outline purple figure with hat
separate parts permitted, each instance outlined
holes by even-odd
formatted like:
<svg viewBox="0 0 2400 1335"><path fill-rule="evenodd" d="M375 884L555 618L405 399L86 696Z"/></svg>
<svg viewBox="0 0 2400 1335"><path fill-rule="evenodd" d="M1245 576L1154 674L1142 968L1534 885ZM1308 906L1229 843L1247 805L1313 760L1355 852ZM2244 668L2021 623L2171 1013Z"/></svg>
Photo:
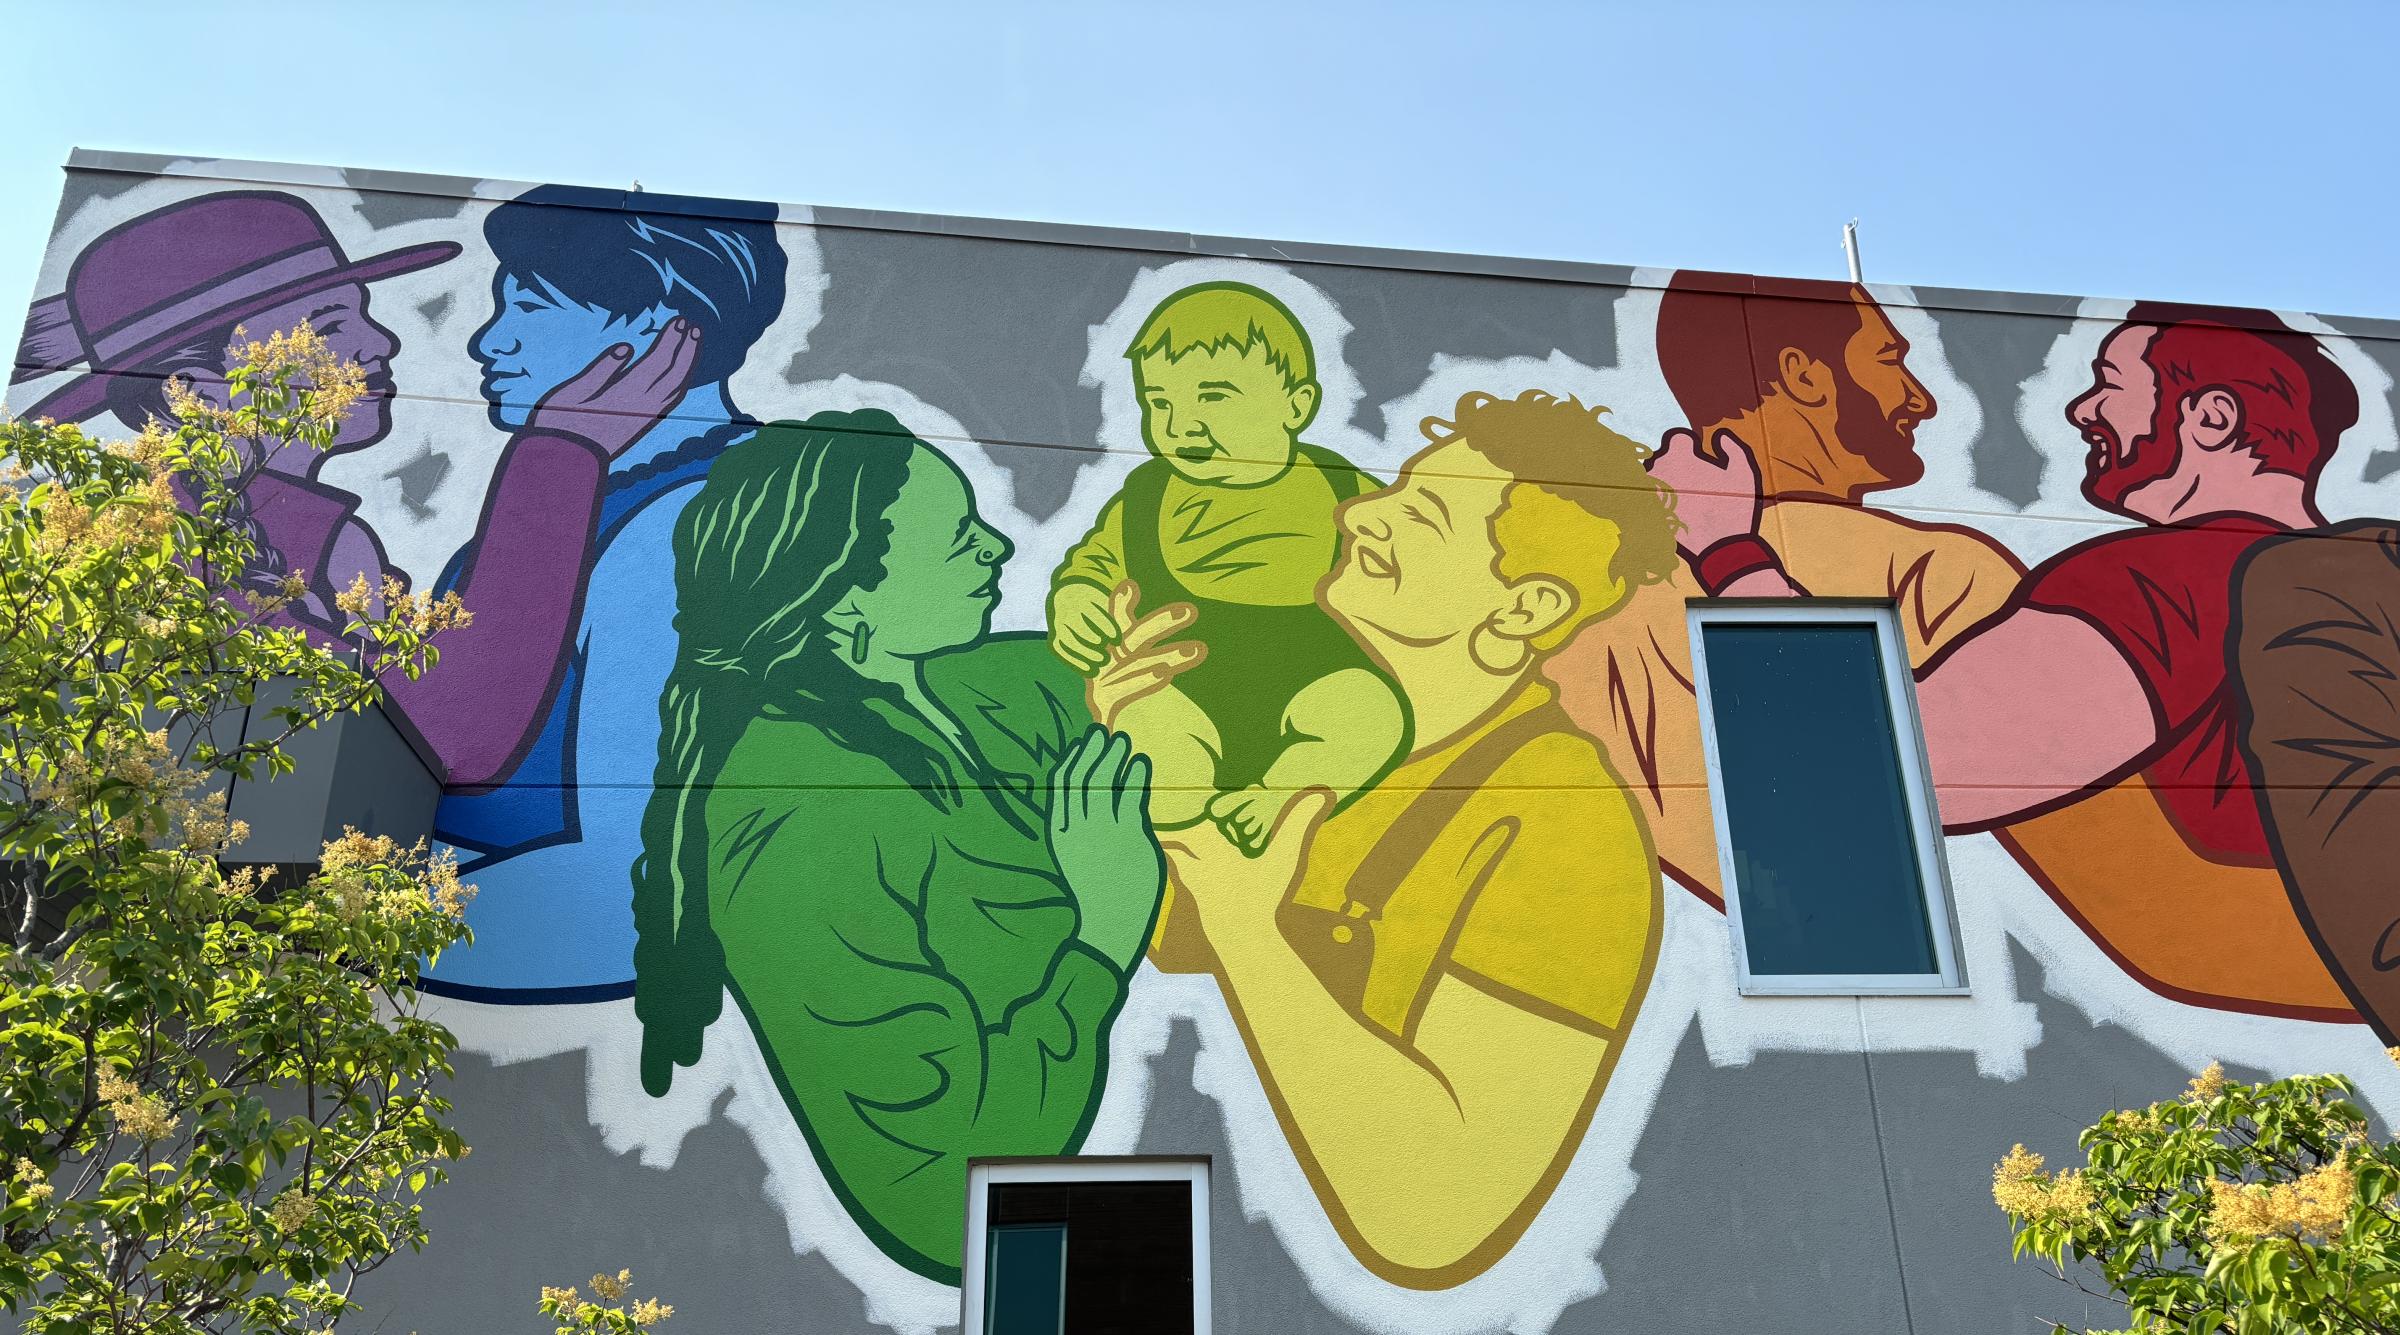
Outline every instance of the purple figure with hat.
<svg viewBox="0 0 2400 1335"><path fill-rule="evenodd" d="M352 260L310 205L284 192L238 190L179 201L118 225L86 246L71 265L63 293L34 303L12 377L15 382L81 367L81 373L28 408L22 416L78 423L108 410L130 429L170 416L165 387L172 377L220 404L226 396L226 349L239 325L261 336L307 322L342 356L364 368L367 390L327 452L287 449L260 461L244 495L260 540L260 575L302 574L308 591L279 618L323 638L338 637L342 623L333 595L361 573L374 585L391 571L381 543L356 513L358 497L317 480L326 457L376 444L390 432L396 337L370 315L370 284L454 259L460 245L434 241ZM388 679L387 695L441 761L452 784L488 782L513 763L518 739L541 714L579 612L608 464L666 413L683 391L698 351L696 335L684 328L659 339L638 358L624 343L606 349L532 409L495 468L470 558L450 583L470 606L494 613L444 638L441 666L421 680Z"/></svg>

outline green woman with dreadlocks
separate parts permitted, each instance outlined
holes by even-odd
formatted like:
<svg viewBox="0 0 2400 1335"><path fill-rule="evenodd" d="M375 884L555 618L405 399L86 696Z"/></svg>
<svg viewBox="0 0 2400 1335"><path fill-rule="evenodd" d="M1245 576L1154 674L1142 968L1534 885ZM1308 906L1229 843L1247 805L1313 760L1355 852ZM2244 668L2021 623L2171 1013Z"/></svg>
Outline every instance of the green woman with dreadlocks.
<svg viewBox="0 0 2400 1335"><path fill-rule="evenodd" d="M1153 926L1165 869L1147 820L1148 767L1122 736L1091 725L1085 685L1034 636L993 636L989 624L1009 543L977 515L965 476L886 412L869 410L774 424L724 452L675 527L677 661L661 700L662 747L634 876L643 1085L655 1096L700 1055L704 1032L729 994L749 1025L826 1178L859 1226L895 1261L947 1283L959 1277L966 1166L972 1156L1065 1154L1080 1146L1106 1081L1107 1034ZM1126 652L1113 680L1137 690L1165 677L1194 650Z"/></svg>

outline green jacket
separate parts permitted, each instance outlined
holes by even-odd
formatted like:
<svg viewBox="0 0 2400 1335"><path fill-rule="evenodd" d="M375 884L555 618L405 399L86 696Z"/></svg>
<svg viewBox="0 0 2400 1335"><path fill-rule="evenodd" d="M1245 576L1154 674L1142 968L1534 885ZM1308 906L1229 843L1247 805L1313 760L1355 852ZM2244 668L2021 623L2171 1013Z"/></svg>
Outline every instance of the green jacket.
<svg viewBox="0 0 2400 1335"><path fill-rule="evenodd" d="M974 755L963 761L914 714L892 709L893 724L952 757L958 791L941 799L908 786L879 757L847 751L815 726L771 711L752 721L732 748L706 802L712 922L724 948L729 985L827 1179L857 1223L896 1261L946 1283L959 1278L967 1161L974 1156L1065 1154L1079 1147L1105 1084L1108 1028L1125 995L1125 977L1076 936L1080 916L1047 846L1044 805L1050 767L1088 724L1080 680L1039 639L1008 636L930 662L927 688L964 728Z"/></svg>

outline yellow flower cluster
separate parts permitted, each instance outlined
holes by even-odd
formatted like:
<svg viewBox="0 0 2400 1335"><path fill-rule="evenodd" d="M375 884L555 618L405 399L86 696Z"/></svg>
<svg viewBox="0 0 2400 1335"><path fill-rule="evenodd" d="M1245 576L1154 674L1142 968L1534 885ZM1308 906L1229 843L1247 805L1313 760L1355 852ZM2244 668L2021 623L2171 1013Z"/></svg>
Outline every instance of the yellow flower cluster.
<svg viewBox="0 0 2400 1335"><path fill-rule="evenodd" d="M134 1081L112 1068L105 1068L97 1073L95 1084L98 1097L115 1118L119 1132L145 1142L161 1140L174 1134L180 1119L168 1111L163 1101L154 1095L144 1093Z"/></svg>
<svg viewBox="0 0 2400 1335"><path fill-rule="evenodd" d="M201 856L215 857L248 838L250 831L247 822L228 817L224 792L205 793L193 800L174 800L169 803L170 815L181 824L184 850Z"/></svg>
<svg viewBox="0 0 2400 1335"><path fill-rule="evenodd" d="M474 895L474 888L459 880L456 853L447 849L429 853L425 839L404 847L389 836L364 834L353 827L345 827L342 837L325 843L320 862L320 875L344 919L354 919L371 908L395 919L421 910L428 903L448 917L460 918ZM410 878L376 892L368 890L367 873L378 868Z"/></svg>
<svg viewBox="0 0 2400 1335"><path fill-rule="evenodd" d="M220 432L234 424L233 415L227 410L220 408L196 391L188 378L170 375L163 383L164 395L172 415L177 420Z"/></svg>
<svg viewBox="0 0 2400 1335"><path fill-rule="evenodd" d="M305 319L295 329L273 333L264 342L250 338L246 327L236 326L232 343L225 349L226 365L247 368L256 383L286 387L304 394L300 415L321 424L338 423L366 392L363 367L342 357ZM171 379L165 384L170 409L180 421L221 433L236 433L242 428L239 408L218 407L186 381Z"/></svg>
<svg viewBox="0 0 2400 1335"><path fill-rule="evenodd" d="M314 392L314 415L329 418L341 418L365 393L365 372L359 364L345 359L304 319L294 330L272 334L267 340L242 342L248 331L237 326L234 345L227 348L227 365L247 365L271 377L289 372L295 380L304 380Z"/></svg>
<svg viewBox="0 0 2400 1335"><path fill-rule="evenodd" d="M132 459L155 473L165 470L174 456L176 439L172 432L155 418L151 418L134 438L128 441L111 441L107 448Z"/></svg>
<svg viewBox="0 0 2400 1335"><path fill-rule="evenodd" d="M364 571L356 575L348 587L336 593L334 601L337 610L354 619L367 617L377 609L378 591L370 586ZM396 582L388 573L383 579L387 588Z"/></svg>
<svg viewBox="0 0 2400 1335"><path fill-rule="evenodd" d="M307 595L308 583L305 576L295 573L287 573L279 577L259 576L261 582L235 590L245 608L256 618L262 621L275 615Z"/></svg>
<svg viewBox="0 0 2400 1335"><path fill-rule="evenodd" d="M2157 1104L2152 1104L2139 1111L2117 1110L2107 1115L2117 1129L2140 1134L2154 1134L2165 1130L2167 1126Z"/></svg>
<svg viewBox="0 0 2400 1335"><path fill-rule="evenodd" d="M427 889L437 909L454 919L463 917L466 907L476 893L475 888L459 880L457 857L454 851L443 849L427 861L424 871Z"/></svg>
<svg viewBox="0 0 2400 1335"><path fill-rule="evenodd" d="M294 1190L281 1193L270 1208L270 1216L279 1230L288 1234L302 1227L314 1217L318 1207L316 1199L304 1192Z"/></svg>
<svg viewBox="0 0 2400 1335"><path fill-rule="evenodd" d="M378 866L397 866L403 863L409 851L389 836L364 834L354 827L346 826L340 838L324 842L319 867L326 874L363 870Z"/></svg>
<svg viewBox="0 0 2400 1335"><path fill-rule="evenodd" d="M273 871L272 865L246 864L233 870L231 874L221 877L217 888L219 893L229 899L251 899L264 887Z"/></svg>
<svg viewBox="0 0 2400 1335"><path fill-rule="evenodd" d="M130 809L106 827L123 838L150 838L180 829L180 845L185 851L212 857L249 836L247 824L227 817L223 793L186 796L204 782L205 775L180 765L163 728L144 732L104 733L94 754L70 749L55 757L55 770L28 785L28 796L35 802L91 814L116 790L131 788L151 800L126 804Z"/></svg>
<svg viewBox="0 0 2400 1335"><path fill-rule="evenodd" d="M32 778L27 784L29 798L36 803L59 805L73 804L93 780L94 769L80 753L68 752L59 758L55 772Z"/></svg>
<svg viewBox="0 0 2400 1335"><path fill-rule="evenodd" d="M403 628L421 637L472 625L473 616L453 590L437 596L426 593L411 593L404 582L389 574L383 576L380 587L371 587L363 572L354 577L352 584L334 596L337 609L356 620L376 615L387 615Z"/></svg>
<svg viewBox="0 0 2400 1335"><path fill-rule="evenodd" d="M598 1304L622 1304L631 1288L631 1271L622 1268L616 1275L595 1274L589 1282ZM653 1298L638 1299L622 1311L636 1327L647 1329L673 1316L674 1308ZM544 1286L541 1290L541 1301L545 1308L574 1319L579 1302L579 1290L573 1287ZM576 1327L561 1326L561 1332L571 1330Z"/></svg>
<svg viewBox="0 0 2400 1335"><path fill-rule="evenodd" d="M2062 1170L2054 1175L2044 1172L2045 1159L2018 1143L1994 1169L1992 1194L1996 1204L2011 1216L2026 1219L2063 1219L2087 1213L2092 1207L2097 1196L2078 1170Z"/></svg>
<svg viewBox="0 0 2400 1335"><path fill-rule="evenodd" d="M2222 1093L2229 1082L2221 1062L2213 1061L2188 1083L2185 1099L2191 1102L2203 1102L2213 1099Z"/></svg>
<svg viewBox="0 0 2400 1335"><path fill-rule="evenodd" d="M152 547L163 541L173 524L176 506L168 476L160 472L145 482L96 504L89 504L64 488L49 483L35 490L30 501L41 517L41 526L35 538L36 549L45 555L75 560L115 552Z"/></svg>
<svg viewBox="0 0 2400 1335"><path fill-rule="evenodd" d="M100 786L111 783L150 788L157 784L162 773L172 771L174 757L163 728L119 736L104 735L98 756L75 751L61 755L54 795L71 799L97 797Z"/></svg>
<svg viewBox="0 0 2400 1335"><path fill-rule="evenodd" d="M366 912L374 897L362 881L348 877L328 878L327 884L334 903L336 914L346 922L355 922Z"/></svg>
<svg viewBox="0 0 2400 1335"><path fill-rule="evenodd" d="M2356 1176L2347 1163L2336 1160L2286 1183L2250 1184L2217 1180L2209 1184L2211 1202L2210 1236L2219 1243L2239 1245L2270 1237L2323 1241L2338 1235L2344 1229L2356 1198Z"/></svg>
<svg viewBox="0 0 2400 1335"><path fill-rule="evenodd" d="M14 1179L35 1201L46 1201L54 1195L54 1188L38 1165L28 1158L20 1158L16 1161Z"/></svg>

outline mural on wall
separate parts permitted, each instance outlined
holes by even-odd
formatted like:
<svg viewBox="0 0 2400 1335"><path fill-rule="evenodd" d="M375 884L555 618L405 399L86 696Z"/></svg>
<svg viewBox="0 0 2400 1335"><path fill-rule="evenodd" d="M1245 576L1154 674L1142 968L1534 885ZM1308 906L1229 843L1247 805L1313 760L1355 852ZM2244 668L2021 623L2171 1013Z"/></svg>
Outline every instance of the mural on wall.
<svg viewBox="0 0 2400 1335"><path fill-rule="evenodd" d="M2080 497L1959 501L1982 415L1925 310L1901 290L1683 271L1594 292L1614 323L1616 364L1435 355L1415 390L1376 406L1350 363L1351 319L1302 264L1166 259L1021 317L1089 328L1088 363L1011 367L1103 403L1099 440L982 440L914 390L803 362L824 283L812 227L773 207L540 186L400 206L340 184L257 191L162 177L65 213L11 380L16 411L138 426L174 375L212 393L232 334L308 321L368 366L373 393L329 456L268 460L249 501L275 567L309 577L308 626L357 572L454 589L487 615L393 699L451 773L438 832L469 861L476 941L428 970L484 1032L588 1025L593 1118L635 1125L646 1156L731 1083L804 1247L825 1252L882 1323L914 1331L954 1321L968 1160L1131 1149L1170 1025L1201 1035L1194 1085L1222 1107L1245 1193L1328 1303L1378 1330L1542 1329L1601 1281L1591 1256L1635 1182L1628 1166L1673 1046L1696 1024L1715 1059L1865 1041L1868 1005L1793 998L1749 1010L1733 991L1684 616L1692 597L1847 597L1898 607L1951 855L2009 868L1957 888L1977 995L1910 1017L1873 1002L1891 1047L1970 1051L1995 1076L2040 1036L2015 1010L2009 942L2094 952L2093 1004L2259 1021L2258 1051L2321 1032L2371 1051L2400 1026L2400 913L2384 890L2394 799L2400 543L2390 491L2323 487L2330 461L2390 447L2390 418L2336 342L2271 313L2153 305L2050 324L2074 390L2025 434ZM1083 455L1055 512L1019 509L1009 447ZM456 465L375 495L360 455L403 434Z"/></svg>

